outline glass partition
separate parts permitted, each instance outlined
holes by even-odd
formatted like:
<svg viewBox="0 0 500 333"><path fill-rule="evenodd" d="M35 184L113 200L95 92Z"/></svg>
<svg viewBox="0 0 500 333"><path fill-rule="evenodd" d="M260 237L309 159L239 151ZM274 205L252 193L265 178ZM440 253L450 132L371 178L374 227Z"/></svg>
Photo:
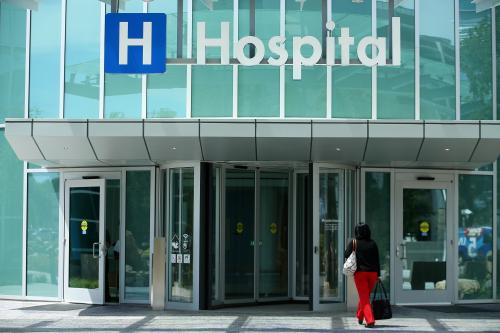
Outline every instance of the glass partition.
<svg viewBox="0 0 500 333"><path fill-rule="evenodd" d="M168 252L169 256L168 260L169 274L168 300L176 302L193 303L193 275L194 249L193 245L194 235L194 168L177 168L169 170L169 198L168 237Z"/></svg>
<svg viewBox="0 0 500 333"><path fill-rule="evenodd" d="M27 296L33 296L54 297L58 297L59 228L59 173L28 173L27 240Z"/></svg>
<svg viewBox="0 0 500 333"><path fill-rule="evenodd" d="M0 128L0 184L2 184L2 191L0 191L0 265L1 269L0 280L0 295L21 295L22 289L23 225L23 162L19 161L12 150L4 135L4 130Z"/></svg>
<svg viewBox="0 0 500 333"><path fill-rule="evenodd" d="M66 4L66 33L65 68L65 83L64 118L98 118L99 114L100 54L100 25L101 7L99 1L77 0L68 0Z"/></svg>
<svg viewBox="0 0 500 333"><path fill-rule="evenodd" d="M0 85L0 123L3 123L5 118L24 118L25 73L26 51L26 10L8 3L9 2L0 2L0 62L1 66Z"/></svg>
<svg viewBox="0 0 500 333"><path fill-rule="evenodd" d="M369 225L372 233L372 239L376 241L379 251L381 271L381 278L387 291L390 292L390 236L391 214L391 174L386 172L365 172L365 188L364 192L365 198L365 223Z"/></svg>
<svg viewBox="0 0 500 333"><path fill-rule="evenodd" d="M459 240L458 249L458 293L459 299L489 299L493 298L493 204L493 177L489 175L459 175L459 182L458 236Z"/></svg>
<svg viewBox="0 0 500 333"><path fill-rule="evenodd" d="M124 295L126 300L135 301L149 301L150 269L150 224L151 202L151 171L126 171L125 233L125 252L125 286Z"/></svg>
<svg viewBox="0 0 500 333"><path fill-rule="evenodd" d="M38 2L38 9L31 12L30 70L30 80L29 117L34 118L59 118L60 88L61 21L61 0L45 0Z"/></svg>

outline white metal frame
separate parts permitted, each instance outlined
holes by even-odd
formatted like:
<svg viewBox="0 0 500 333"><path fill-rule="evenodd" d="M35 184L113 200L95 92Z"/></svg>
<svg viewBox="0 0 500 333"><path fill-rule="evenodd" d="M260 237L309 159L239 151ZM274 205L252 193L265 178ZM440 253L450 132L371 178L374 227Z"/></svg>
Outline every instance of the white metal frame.
<svg viewBox="0 0 500 333"><path fill-rule="evenodd" d="M158 222L164 224L166 243L166 265L165 269L167 273L165 281L166 285L165 302L167 309L184 310L198 310L200 307L200 291L199 287L200 275L200 235L200 202L201 166L199 161L188 162L170 163L161 166L160 171L163 175L165 181L162 187L165 213L163 222ZM193 256L192 260L193 266L193 299L191 303L178 302L169 300L170 296L170 269L169 264L170 260L169 229L168 225L169 221L170 203L170 170L181 168L192 168L194 172L194 185L193 216L193 235L192 242Z"/></svg>
<svg viewBox="0 0 500 333"><path fill-rule="evenodd" d="M106 223L105 218L106 214L105 199L106 195L105 190L105 179L92 179L90 180L65 180L64 185L65 191L64 205L65 209L64 218L65 222L64 243L64 278L63 282L64 290L64 300L70 302L94 304L104 304L105 280L105 258L106 254L105 241ZM99 229L98 256L99 260L98 281L98 288L94 289L82 288L73 288L69 286L69 261L70 229L69 213L70 201L70 192L71 188L78 188L80 187L99 187L100 191L99 196L100 205L99 214Z"/></svg>

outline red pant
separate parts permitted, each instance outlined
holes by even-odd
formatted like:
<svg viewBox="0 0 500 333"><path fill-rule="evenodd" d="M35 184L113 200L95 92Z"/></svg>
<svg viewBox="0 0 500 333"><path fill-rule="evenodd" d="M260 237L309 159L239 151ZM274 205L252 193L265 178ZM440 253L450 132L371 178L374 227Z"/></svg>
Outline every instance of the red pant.
<svg viewBox="0 0 500 333"><path fill-rule="evenodd" d="M370 294L375 285L377 281L378 277L376 272L356 272L354 275L354 279L355 283L359 296L359 301L356 316L359 320L365 319L366 323L369 324L375 323L372 308L370 302Z"/></svg>

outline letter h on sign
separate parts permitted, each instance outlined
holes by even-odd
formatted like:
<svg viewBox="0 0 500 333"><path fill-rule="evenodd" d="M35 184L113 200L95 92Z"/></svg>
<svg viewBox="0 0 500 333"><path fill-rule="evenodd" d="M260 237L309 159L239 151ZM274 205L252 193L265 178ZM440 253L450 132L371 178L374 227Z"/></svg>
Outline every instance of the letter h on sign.
<svg viewBox="0 0 500 333"><path fill-rule="evenodd" d="M151 13L147 14L139 13L110 13L106 15L105 30L105 73L163 73L166 69L166 15L159 13Z"/></svg>

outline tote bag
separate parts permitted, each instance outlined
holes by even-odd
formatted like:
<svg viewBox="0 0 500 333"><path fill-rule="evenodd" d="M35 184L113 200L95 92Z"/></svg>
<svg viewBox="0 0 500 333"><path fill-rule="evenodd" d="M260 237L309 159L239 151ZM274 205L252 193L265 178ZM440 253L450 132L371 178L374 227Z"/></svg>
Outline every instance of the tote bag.
<svg viewBox="0 0 500 333"><path fill-rule="evenodd" d="M357 269L356 254L356 240L353 240L353 250L349 257L346 260L343 266L343 274L347 276L353 276Z"/></svg>
<svg viewBox="0 0 500 333"><path fill-rule="evenodd" d="M375 289L373 293L372 302L371 301L373 313L375 320L381 320L388 319L392 318L392 311L390 302L387 296L387 294L382 282L379 278L378 280ZM377 298L377 294L379 286L381 287L382 293L381 297Z"/></svg>

